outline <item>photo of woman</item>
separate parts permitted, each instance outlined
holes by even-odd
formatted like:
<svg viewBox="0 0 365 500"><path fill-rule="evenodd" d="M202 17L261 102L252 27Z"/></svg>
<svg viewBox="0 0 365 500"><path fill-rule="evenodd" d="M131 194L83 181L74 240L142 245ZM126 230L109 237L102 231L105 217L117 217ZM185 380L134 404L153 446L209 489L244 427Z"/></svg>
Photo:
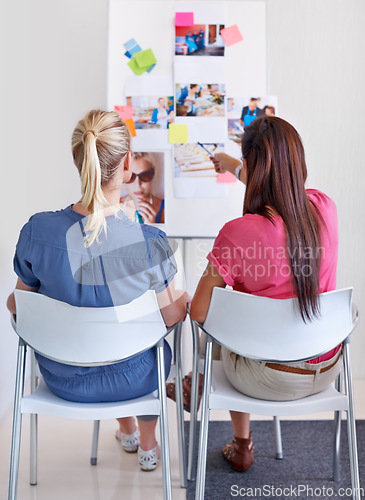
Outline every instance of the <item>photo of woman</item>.
<svg viewBox="0 0 365 500"><path fill-rule="evenodd" d="M173 96L128 96L126 99L127 105L133 106L133 119L136 129L159 129L164 130L168 129L170 123L174 122L174 100Z"/></svg>
<svg viewBox="0 0 365 500"><path fill-rule="evenodd" d="M167 106L166 102L166 98L160 97L158 100L158 107L153 110L151 120L152 123L159 126L159 128L164 129L168 128L169 123L173 121L174 115L173 106L171 110Z"/></svg>
<svg viewBox="0 0 365 500"><path fill-rule="evenodd" d="M160 152L138 152L133 154L132 171L132 175L130 181L124 184L124 188L121 194L120 202L123 210L131 220L141 223L165 223L164 190L164 153Z"/></svg>

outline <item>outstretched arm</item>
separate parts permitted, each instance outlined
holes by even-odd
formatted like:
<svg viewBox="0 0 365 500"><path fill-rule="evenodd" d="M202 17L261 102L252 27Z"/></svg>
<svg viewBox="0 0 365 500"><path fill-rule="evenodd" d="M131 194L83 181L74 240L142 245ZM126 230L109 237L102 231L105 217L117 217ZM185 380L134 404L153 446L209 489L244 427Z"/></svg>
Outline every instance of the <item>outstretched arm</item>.
<svg viewBox="0 0 365 500"><path fill-rule="evenodd" d="M210 158L214 165L216 172L220 173L224 173L228 171L235 175L236 168L242 165L241 161L225 153L218 153L210 157ZM243 167L240 172L239 180L246 184L247 179L246 162L244 161Z"/></svg>

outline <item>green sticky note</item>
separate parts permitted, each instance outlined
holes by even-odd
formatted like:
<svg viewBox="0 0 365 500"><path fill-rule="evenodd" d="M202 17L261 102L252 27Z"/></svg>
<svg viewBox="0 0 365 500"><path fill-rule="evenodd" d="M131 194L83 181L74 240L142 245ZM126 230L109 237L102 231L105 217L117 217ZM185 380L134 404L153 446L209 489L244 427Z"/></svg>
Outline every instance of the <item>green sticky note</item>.
<svg viewBox="0 0 365 500"><path fill-rule="evenodd" d="M135 52L134 59L135 59L138 66L138 67L142 68L149 67L156 63L157 61L152 49L145 49L147 50L140 51L136 53Z"/></svg>
<svg viewBox="0 0 365 500"><path fill-rule="evenodd" d="M140 75L144 73L147 69L149 69L151 65L146 65L145 67L141 67L137 64L135 56L127 63L128 65L136 75Z"/></svg>
<svg viewBox="0 0 365 500"><path fill-rule="evenodd" d="M187 143L188 141L188 125L184 124L170 124L169 129L169 143Z"/></svg>

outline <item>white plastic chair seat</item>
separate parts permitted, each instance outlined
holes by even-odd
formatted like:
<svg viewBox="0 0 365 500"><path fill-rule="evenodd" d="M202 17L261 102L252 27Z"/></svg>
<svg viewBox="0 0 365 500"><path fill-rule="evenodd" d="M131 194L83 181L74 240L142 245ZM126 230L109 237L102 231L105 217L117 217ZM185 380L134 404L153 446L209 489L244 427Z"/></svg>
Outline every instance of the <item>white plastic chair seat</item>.
<svg viewBox="0 0 365 500"><path fill-rule="evenodd" d="M31 413L31 485L37 484L37 414L45 414L73 419L94 420L94 430L90 463L96 466L99 429L99 421L103 419L119 418L136 415L156 415L160 416L161 464L163 471L163 500L171 500L171 483L164 358L164 338L173 328L167 329L160 311L155 292L150 290L128 304L104 308L76 307L41 294L19 290L15 290L15 295L17 314L16 323L12 321L13 326L19 337L10 464L8 500L16 500L20 450L22 414ZM88 366L104 365L126 360L155 346L156 352L158 390L146 396L121 402L89 403L76 403L59 398L47 388L41 376L37 388L35 381L34 353L31 358L31 395L24 396L24 388L26 353L28 347L42 355L61 363ZM175 326L175 347L180 341L181 323ZM182 429L182 407L178 427ZM181 430L179 432L180 443L184 442ZM185 463L180 463L181 470L185 470ZM182 391L178 399L182 400ZM175 358L179 361L180 354Z"/></svg>
<svg viewBox="0 0 365 500"><path fill-rule="evenodd" d="M147 415L160 415L160 404L156 392L139 398L122 402L92 403L80 403L68 401L58 397L49 390L42 378L35 392L22 398L21 405L21 413L28 414L41 414L61 417L63 418L83 420L99 420L117 418L123 416L140 414Z"/></svg>
<svg viewBox="0 0 365 500"><path fill-rule="evenodd" d="M294 416L299 414L314 413L325 411L348 410L348 401L346 395L339 393L335 388L333 384L321 392L301 399L290 401L271 401L255 399L245 395L235 389L229 381L225 373L222 361L213 361L212 382L213 390L209 397L209 409L221 409L223 408L235 411L270 416L274 415L279 416Z"/></svg>
<svg viewBox="0 0 365 500"><path fill-rule="evenodd" d="M346 411L347 419L351 480L353 491L352 500L360 500L360 488L353 397L349 337L358 322L358 314L353 315L352 300L352 288L323 293L319 295L320 315L309 322L304 322L299 314L298 299L275 299L238 292L215 287L213 291L208 312L203 326L198 324L207 334L205 353L203 388L196 491L196 500L204 500L209 414L211 409L226 409L240 412L274 416L277 458L282 458L281 438L279 416L292 416L333 410L335 414L334 465L333 469L335 481L339 479L340 453L341 411ZM318 357L343 343L343 369L342 376L345 383L345 392L342 394L341 381L337 379L336 388L332 385L319 393L292 401L274 401L257 399L244 395L232 386L224 372L223 362L212 362L213 341L242 356L266 362L283 363L294 362ZM197 376L192 391L196 400L197 386Z"/></svg>

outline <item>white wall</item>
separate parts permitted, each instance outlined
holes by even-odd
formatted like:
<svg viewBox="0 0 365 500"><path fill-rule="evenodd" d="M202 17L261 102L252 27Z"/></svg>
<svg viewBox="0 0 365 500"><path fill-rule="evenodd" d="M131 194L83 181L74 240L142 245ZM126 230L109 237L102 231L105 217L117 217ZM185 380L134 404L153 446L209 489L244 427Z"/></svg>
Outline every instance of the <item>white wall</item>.
<svg viewBox="0 0 365 500"><path fill-rule="evenodd" d="M12 270L12 257L20 228L34 212L61 208L79 199L79 187L70 152L70 136L77 120L89 109L106 105L107 0L20 0L13 2L3 1L0 31L2 70L0 95L2 114L0 136L2 163L1 201L4 226L0 243L0 316L2 335L0 360L0 419L11 404L16 350L15 337L11 330L4 301L16 282ZM365 113L363 95L365 84L363 21L365 12L365 3L361 0L267 0L268 14L270 70L270 93L279 97L280 114L293 124L301 134L306 149L309 172L309 185L322 189L334 198L338 207L340 223L340 252L338 278L338 287L354 285L360 312L365 310L365 265L362 259L362 246L365 242L361 205L365 168L360 142L365 131L362 118ZM361 357L365 349L364 328L361 323L353 340L354 373L357 378L365 378L365 367ZM197 242L189 245L189 260L192 270L187 282L191 292L198 277L197 263L203 258ZM137 23L141 14L139 10L131 21Z"/></svg>
<svg viewBox="0 0 365 500"><path fill-rule="evenodd" d="M8 1L4 7L5 13L1 18L4 24L1 30L2 66L1 90L2 108L0 139L3 180L1 184L1 210L4 226L0 243L0 316L2 336L0 355L0 419L11 403L15 370L16 338L11 329L5 304L7 296L14 286L16 277L12 270L12 259L20 228L34 212L62 208L79 199L80 193L77 171L73 164L70 149L71 134L76 123L89 109L106 107L107 0L19 0L15 2Z"/></svg>

